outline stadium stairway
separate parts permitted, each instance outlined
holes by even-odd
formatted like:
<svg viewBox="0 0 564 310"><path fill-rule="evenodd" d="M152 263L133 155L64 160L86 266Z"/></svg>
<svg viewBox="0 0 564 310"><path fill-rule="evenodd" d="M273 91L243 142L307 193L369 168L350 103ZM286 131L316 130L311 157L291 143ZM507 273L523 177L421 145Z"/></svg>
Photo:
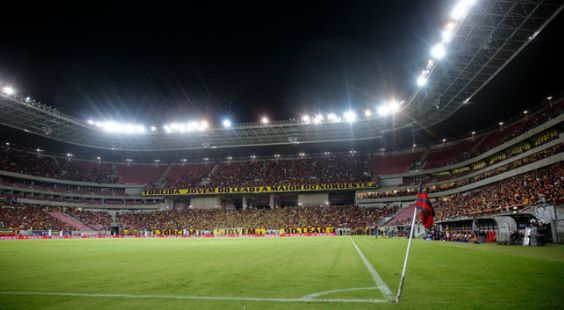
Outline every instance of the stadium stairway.
<svg viewBox="0 0 564 310"><path fill-rule="evenodd" d="M52 211L50 212L46 211L48 214L56 218L72 227L77 230L86 231L95 230L81 222L75 218L67 214L60 212L56 211Z"/></svg>
<svg viewBox="0 0 564 310"><path fill-rule="evenodd" d="M163 184L165 179L168 175L172 167L172 163L171 165L170 163L164 172L161 176L158 181L158 184L162 185Z"/></svg>

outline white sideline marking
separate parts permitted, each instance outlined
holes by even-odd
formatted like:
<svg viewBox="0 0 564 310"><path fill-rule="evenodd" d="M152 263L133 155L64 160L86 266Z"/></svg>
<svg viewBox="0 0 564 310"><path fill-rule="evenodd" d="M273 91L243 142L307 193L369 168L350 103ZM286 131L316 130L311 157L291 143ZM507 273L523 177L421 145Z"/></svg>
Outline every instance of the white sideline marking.
<svg viewBox="0 0 564 310"><path fill-rule="evenodd" d="M239 301L262 302L298 303L302 303L306 302L311 303L384 303L388 300L368 299L315 299L293 298L271 298L249 297L237 297L215 296L202 296L180 295L148 295L126 294L85 293L61 292L36 292L14 291L0 291L0 295L33 296L47 296L70 297L110 298L141 299L159 299L182 300L224 301Z"/></svg>
<svg viewBox="0 0 564 310"><path fill-rule="evenodd" d="M394 297L392 293L389 288L380 276L361 251L357 245L351 237L349 235L349 238L355 248L361 259L372 276L373 279L377 287L387 299L392 300Z"/></svg>
<svg viewBox="0 0 564 310"><path fill-rule="evenodd" d="M325 295L335 293L352 291L365 290L377 290L380 288L376 287L364 287L362 288L355 288L341 289L326 291L310 294L302 298L302 299L306 300L310 300L322 295Z"/></svg>

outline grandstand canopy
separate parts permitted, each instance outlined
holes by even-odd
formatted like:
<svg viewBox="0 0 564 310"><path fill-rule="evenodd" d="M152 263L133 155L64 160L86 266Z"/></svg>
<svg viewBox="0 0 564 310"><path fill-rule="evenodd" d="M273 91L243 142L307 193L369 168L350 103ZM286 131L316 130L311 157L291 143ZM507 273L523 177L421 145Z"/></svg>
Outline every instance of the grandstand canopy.
<svg viewBox="0 0 564 310"><path fill-rule="evenodd" d="M449 20L455 1L403 1L290 3L278 4L277 9L227 2L223 5L193 6L187 10L166 6L148 11L130 6L101 7L86 11L68 7L28 8L26 23L1 22L7 36L0 43L0 84L12 86L16 94L3 93L0 98L0 121L4 126L2 139L31 147L54 140L64 153L72 145L102 150L145 151L213 150L252 147L286 148L289 152L298 145L340 146L349 150L352 140L357 146L377 148L397 144L410 145L415 137L422 140L462 134L471 126L475 129L488 127L561 90L562 80L553 73L564 69L557 47L562 23L562 1L483 1L477 0L459 23L443 58L436 61L423 88L416 85L417 77L430 58L430 49L441 36L441 30ZM146 134L109 134L88 123L90 119L145 124ZM306 123L301 116L335 112L344 116L349 109L359 115L355 123L345 122ZM188 121L205 119L211 127L201 132L167 133L164 126L171 122ZM403 102L400 113L392 117L363 117L366 108L376 113L380 105L393 99ZM269 118L268 125L261 122L263 115ZM231 123L229 129L222 126L228 119Z"/></svg>

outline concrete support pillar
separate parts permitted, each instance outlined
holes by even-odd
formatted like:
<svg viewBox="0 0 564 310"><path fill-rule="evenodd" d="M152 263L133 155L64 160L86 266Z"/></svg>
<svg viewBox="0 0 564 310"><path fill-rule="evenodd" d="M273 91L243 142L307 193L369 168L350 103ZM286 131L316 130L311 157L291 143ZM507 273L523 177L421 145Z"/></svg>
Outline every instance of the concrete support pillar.
<svg viewBox="0 0 564 310"><path fill-rule="evenodd" d="M247 196L242 196L242 206L243 210L245 210L249 207L248 206Z"/></svg>
<svg viewBox="0 0 564 310"><path fill-rule="evenodd" d="M270 198L269 203L270 209L273 209L275 206L275 199L274 194L270 194Z"/></svg>

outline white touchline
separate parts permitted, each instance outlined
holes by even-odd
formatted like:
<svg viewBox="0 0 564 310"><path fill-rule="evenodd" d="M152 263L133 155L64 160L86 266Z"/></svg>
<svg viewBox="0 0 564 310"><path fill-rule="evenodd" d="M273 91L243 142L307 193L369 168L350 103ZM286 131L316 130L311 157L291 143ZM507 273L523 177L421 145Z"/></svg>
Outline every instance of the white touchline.
<svg viewBox="0 0 564 310"><path fill-rule="evenodd" d="M357 245L351 237L349 235L349 238L351 241L361 259L368 270L372 276L373 279L376 285L380 290L385 297L390 300L393 300L393 295L389 288L380 276L361 251Z"/></svg>
<svg viewBox="0 0 564 310"><path fill-rule="evenodd" d="M222 301L238 301L261 302L300 303L306 302L311 303L384 303L388 302L387 300L375 299L315 299L293 298L270 298L252 297L208 296L176 295L149 295L127 294L86 293L66 292L52 292L0 291L0 295L23 296L46 296L69 297L107 298L141 299L159 299L182 300Z"/></svg>
<svg viewBox="0 0 564 310"><path fill-rule="evenodd" d="M368 290L377 290L380 288L376 287L364 287L360 288L355 288L339 289L314 293L305 296L301 299L307 300L310 300L320 296L325 295L336 293L353 291Z"/></svg>

